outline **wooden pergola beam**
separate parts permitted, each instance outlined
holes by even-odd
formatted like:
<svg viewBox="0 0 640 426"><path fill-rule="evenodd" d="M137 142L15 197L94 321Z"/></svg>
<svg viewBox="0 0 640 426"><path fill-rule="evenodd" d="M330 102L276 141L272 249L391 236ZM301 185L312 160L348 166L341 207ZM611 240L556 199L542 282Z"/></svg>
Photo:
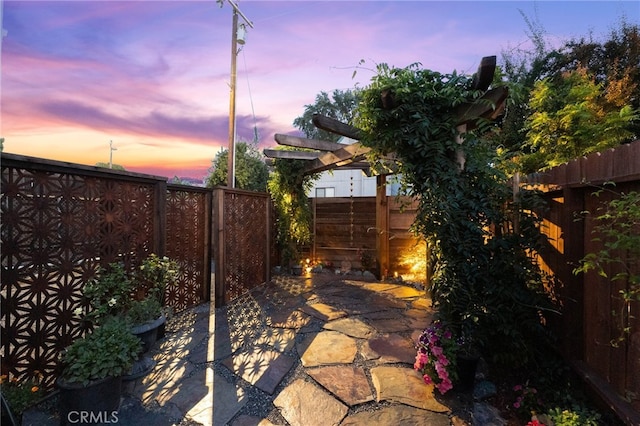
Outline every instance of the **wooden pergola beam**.
<svg viewBox="0 0 640 426"><path fill-rule="evenodd" d="M324 140L303 138L284 134L275 134L274 138L279 145L301 148L312 149L322 151L333 151L341 148L345 145L334 142Z"/></svg>
<svg viewBox="0 0 640 426"><path fill-rule="evenodd" d="M468 129L475 126L477 121L480 119L494 120L501 113L506 99L508 95L508 91L507 87L498 87L488 91L482 96L473 102L462 104L456 108L455 112L457 119L456 126L466 124Z"/></svg>
<svg viewBox="0 0 640 426"><path fill-rule="evenodd" d="M328 117L317 114L314 114L312 118L313 124L318 128L326 131L353 139L358 140L362 139L362 134L361 130L355 127L350 125Z"/></svg>
<svg viewBox="0 0 640 426"><path fill-rule="evenodd" d="M355 144L345 145L339 149L334 151L325 153L318 158L314 160L303 170L303 174L313 174L354 163L363 160L370 149L361 145L360 143L353 143Z"/></svg>
<svg viewBox="0 0 640 426"><path fill-rule="evenodd" d="M319 152L305 151L290 151L270 149L264 149L263 154L267 157L271 158L288 159L311 160L316 159L323 154Z"/></svg>

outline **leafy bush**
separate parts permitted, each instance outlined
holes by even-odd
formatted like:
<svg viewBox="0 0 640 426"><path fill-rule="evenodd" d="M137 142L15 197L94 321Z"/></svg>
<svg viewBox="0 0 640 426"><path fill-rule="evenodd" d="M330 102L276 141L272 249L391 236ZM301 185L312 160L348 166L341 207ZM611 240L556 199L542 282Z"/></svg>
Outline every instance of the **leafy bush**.
<svg viewBox="0 0 640 426"><path fill-rule="evenodd" d="M141 349L141 341L131 333L128 325L124 320L117 318L111 318L84 337L76 340L65 350L62 357L63 369L62 378L68 382L86 385L94 380L98 380L108 377L116 377L124 374L129 370Z"/></svg>
<svg viewBox="0 0 640 426"><path fill-rule="evenodd" d="M121 263L112 263L106 268L101 269L97 278L87 283L83 291L90 304L91 308L86 318L98 325L112 317L124 317L133 324L138 324L157 319L163 313L163 305L166 288L175 283L179 274L179 267L176 261L165 257L160 257L155 254L151 254L141 262L138 267L128 272ZM79 308L77 313L81 314L83 309Z"/></svg>

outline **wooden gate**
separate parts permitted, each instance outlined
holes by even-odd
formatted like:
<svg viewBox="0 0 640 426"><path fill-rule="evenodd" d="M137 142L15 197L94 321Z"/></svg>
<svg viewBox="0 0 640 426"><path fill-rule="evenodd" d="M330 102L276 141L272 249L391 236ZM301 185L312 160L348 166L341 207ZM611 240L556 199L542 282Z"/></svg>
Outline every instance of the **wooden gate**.
<svg viewBox="0 0 640 426"><path fill-rule="evenodd" d="M212 234L214 253L215 287L215 306L221 306L235 298L270 279L271 217L270 199L267 194L226 188L214 188L214 200Z"/></svg>

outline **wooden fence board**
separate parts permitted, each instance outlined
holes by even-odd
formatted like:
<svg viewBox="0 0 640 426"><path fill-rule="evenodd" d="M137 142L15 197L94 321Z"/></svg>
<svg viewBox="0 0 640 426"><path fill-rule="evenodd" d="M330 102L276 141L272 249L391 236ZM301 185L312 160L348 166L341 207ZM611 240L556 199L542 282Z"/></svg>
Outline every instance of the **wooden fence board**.
<svg viewBox="0 0 640 426"><path fill-rule="evenodd" d="M556 285L549 290L557 292L562 303L563 315L552 322L562 341L561 346L565 357L570 359L588 383L599 388L594 389L618 414L627 424L640 424L640 302L631 302L630 314L635 316L631 323L631 332L618 348L612 346L611 341L620 335L620 326L617 322L623 306L619 291L628 289L628 283L622 281L614 283L592 271L585 274L574 275L572 271L586 254L598 251L602 244L593 240L594 217L600 213L598 209L621 193L640 191L640 140L636 142L576 160L523 180L532 184L543 191L549 207L542 215L544 225L540 230L551 239L546 250L539 254L540 263L545 271L550 273ZM604 191L598 198L592 194L605 182L616 182L613 191ZM609 277L620 271L608 266L606 271ZM591 212L579 221L585 211Z"/></svg>
<svg viewBox="0 0 640 426"><path fill-rule="evenodd" d="M404 276L418 276L422 280L426 279L426 271L412 272L406 259L408 255L415 251L415 246L419 242L408 230L415 218L415 203L409 203L405 200L398 200L394 197L385 197L383 207L376 212L376 199L372 197L356 197L352 198L314 198L313 205L315 221L314 225L312 255L315 261L332 264L339 267L343 261L349 261L355 269L361 268L361 257L363 250L371 254L374 259L378 251L376 236L379 234L389 254L389 263L379 273L393 276L394 272ZM380 223L384 224L384 229L379 229Z"/></svg>

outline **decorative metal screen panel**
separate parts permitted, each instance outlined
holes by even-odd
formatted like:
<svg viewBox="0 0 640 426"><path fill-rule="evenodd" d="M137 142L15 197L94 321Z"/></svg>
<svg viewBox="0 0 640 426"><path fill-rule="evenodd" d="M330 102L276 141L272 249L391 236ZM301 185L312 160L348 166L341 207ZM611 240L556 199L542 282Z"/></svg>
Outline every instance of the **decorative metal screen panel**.
<svg viewBox="0 0 640 426"><path fill-rule="evenodd" d="M224 301L228 302L268 280L267 276L269 249L268 245L270 228L268 221L269 198L264 194L254 194L225 191L224 198L224 264L222 269L224 273Z"/></svg>
<svg viewBox="0 0 640 426"><path fill-rule="evenodd" d="M207 274L209 270L208 261L208 246L209 226L210 192L196 191L169 188L167 192L166 210L167 214L166 255L178 261L181 271L177 284L166 289L166 304L178 312L202 302L207 292Z"/></svg>
<svg viewBox="0 0 640 426"><path fill-rule="evenodd" d="M31 169L28 162L20 162L13 166L3 157L2 169L1 230L1 286L0 299L2 315L2 374L41 371L47 384L51 384L60 351L85 331L80 318L74 315L74 310L82 305L82 288L84 283L95 275L99 266L120 259L127 264L135 263L154 248L154 183L148 181L144 183L115 180L113 176L101 177L94 171L91 176L73 173L73 168L54 167L55 171L49 171L41 165Z"/></svg>

